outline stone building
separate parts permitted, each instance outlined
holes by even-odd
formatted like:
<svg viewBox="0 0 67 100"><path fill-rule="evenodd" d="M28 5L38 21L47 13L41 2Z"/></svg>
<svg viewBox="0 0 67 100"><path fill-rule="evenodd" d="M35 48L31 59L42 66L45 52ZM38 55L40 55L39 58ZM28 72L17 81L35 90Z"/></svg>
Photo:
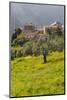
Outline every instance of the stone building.
<svg viewBox="0 0 67 100"><path fill-rule="evenodd" d="M52 33L56 32L57 28L61 29L62 32L62 24L58 22L55 22L47 26L44 26L43 30L44 28L44 34L46 35L50 33L51 32Z"/></svg>
<svg viewBox="0 0 67 100"><path fill-rule="evenodd" d="M31 23L29 24L24 25L23 30L25 33L34 32L35 30L35 26Z"/></svg>

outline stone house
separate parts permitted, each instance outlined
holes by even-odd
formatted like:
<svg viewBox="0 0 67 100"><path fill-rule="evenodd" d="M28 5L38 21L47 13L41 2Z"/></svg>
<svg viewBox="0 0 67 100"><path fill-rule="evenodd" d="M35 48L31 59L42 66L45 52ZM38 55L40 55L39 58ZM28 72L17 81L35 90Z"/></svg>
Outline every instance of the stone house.
<svg viewBox="0 0 67 100"><path fill-rule="evenodd" d="M31 23L29 24L24 25L23 30L25 33L34 32L35 30L35 26Z"/></svg>
<svg viewBox="0 0 67 100"><path fill-rule="evenodd" d="M49 32L53 33L56 32L57 28L61 29L62 32L62 24L58 22L55 22L47 26L44 26L44 33L45 35L49 34Z"/></svg>

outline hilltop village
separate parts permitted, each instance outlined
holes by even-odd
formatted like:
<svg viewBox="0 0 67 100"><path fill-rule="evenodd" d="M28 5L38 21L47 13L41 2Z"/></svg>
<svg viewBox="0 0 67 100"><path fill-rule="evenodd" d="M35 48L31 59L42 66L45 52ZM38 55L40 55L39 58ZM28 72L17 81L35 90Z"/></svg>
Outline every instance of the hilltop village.
<svg viewBox="0 0 67 100"><path fill-rule="evenodd" d="M62 33L64 32L64 25L62 25L62 24L58 22L55 22L49 25L44 26L40 28L41 27L37 27L31 23L29 24L24 25L22 29L23 32L28 34L25 34L25 38L30 39L41 36L43 37L44 35L45 37L51 33L52 34L56 33L56 30L59 29L63 32Z"/></svg>

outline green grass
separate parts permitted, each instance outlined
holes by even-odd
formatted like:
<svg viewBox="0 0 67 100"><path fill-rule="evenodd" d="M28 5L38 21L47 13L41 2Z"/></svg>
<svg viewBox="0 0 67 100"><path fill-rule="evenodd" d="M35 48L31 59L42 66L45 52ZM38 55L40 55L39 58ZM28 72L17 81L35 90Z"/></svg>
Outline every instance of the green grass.
<svg viewBox="0 0 67 100"><path fill-rule="evenodd" d="M50 53L47 57L47 62L45 65L43 62L43 56L41 55L37 57L33 56L31 56L16 58L15 60L11 61L11 96L27 96L42 95L60 94L64 94L64 52L54 52Z"/></svg>

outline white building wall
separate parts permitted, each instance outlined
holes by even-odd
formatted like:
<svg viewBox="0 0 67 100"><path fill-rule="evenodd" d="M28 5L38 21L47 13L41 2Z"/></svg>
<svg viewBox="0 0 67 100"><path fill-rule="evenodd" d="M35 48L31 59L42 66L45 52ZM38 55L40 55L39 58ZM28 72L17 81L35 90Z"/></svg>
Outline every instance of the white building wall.
<svg viewBox="0 0 67 100"><path fill-rule="evenodd" d="M44 32L45 35L46 33L45 27L46 29L45 25L43 28Z"/></svg>

